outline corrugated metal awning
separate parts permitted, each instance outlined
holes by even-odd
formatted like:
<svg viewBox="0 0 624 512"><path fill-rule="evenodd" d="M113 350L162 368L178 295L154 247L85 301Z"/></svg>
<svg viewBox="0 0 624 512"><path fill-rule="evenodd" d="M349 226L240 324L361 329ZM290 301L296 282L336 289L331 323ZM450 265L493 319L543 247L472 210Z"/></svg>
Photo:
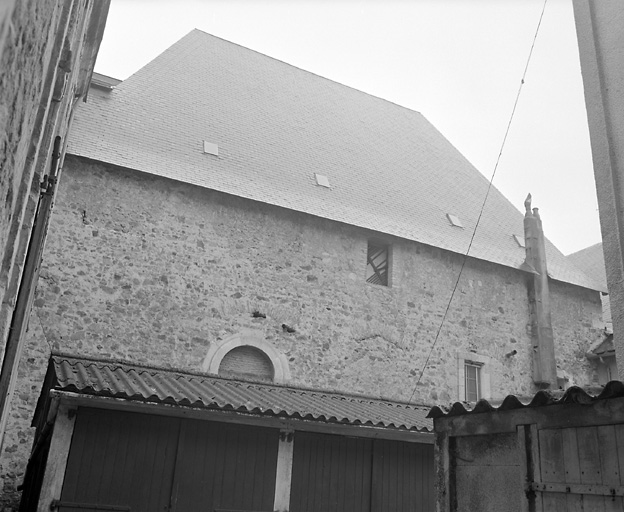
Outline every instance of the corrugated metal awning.
<svg viewBox="0 0 624 512"><path fill-rule="evenodd" d="M124 362L80 358L63 355L52 355L49 368L52 389L102 397L111 397L134 401L148 402L217 410L242 412L255 415L311 420L320 422L370 426L432 433L432 421L426 417L429 407L348 394L221 378L204 374L142 366Z"/></svg>

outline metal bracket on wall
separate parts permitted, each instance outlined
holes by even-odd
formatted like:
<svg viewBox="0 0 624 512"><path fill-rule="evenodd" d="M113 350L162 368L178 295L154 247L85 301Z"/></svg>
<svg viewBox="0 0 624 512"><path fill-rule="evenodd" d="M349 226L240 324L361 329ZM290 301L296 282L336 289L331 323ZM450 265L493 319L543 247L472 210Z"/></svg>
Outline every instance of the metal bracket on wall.
<svg viewBox="0 0 624 512"><path fill-rule="evenodd" d="M542 492L560 493L564 493L580 495L592 495L612 497L619 496L624 496L624 486L617 486L619 487L596 484L584 484L556 483L531 482L528 486L530 490Z"/></svg>
<svg viewBox="0 0 624 512"><path fill-rule="evenodd" d="M282 431L284 430L280 431L279 437L280 441L289 443L293 441L294 435L294 431Z"/></svg>

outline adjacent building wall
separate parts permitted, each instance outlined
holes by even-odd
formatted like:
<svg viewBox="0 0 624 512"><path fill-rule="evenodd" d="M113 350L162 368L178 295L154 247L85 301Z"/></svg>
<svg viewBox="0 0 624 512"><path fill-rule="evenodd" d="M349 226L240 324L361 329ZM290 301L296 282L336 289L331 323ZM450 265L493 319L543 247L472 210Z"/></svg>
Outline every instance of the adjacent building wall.
<svg viewBox="0 0 624 512"><path fill-rule="evenodd" d="M624 4L619 0L573 0L574 9L589 126L595 177L596 181L605 261L610 298L616 356L620 379L624 374L624 218L622 213L624 209L624 30Z"/></svg>
<svg viewBox="0 0 624 512"><path fill-rule="evenodd" d="M36 282L39 250L45 238L45 209L38 206L42 190L40 184L51 171L53 161L61 161L65 139L71 120L71 113L76 102L84 99L103 32L110 0L89 1L85 0L9 0L0 2L0 358L3 367L0 373L0 447L10 448L3 443L5 427L16 378L17 361L23 345L22 328L28 321L33 289ZM12 488L0 493L0 509L8 510L4 505L16 501ZM52 157L54 142L59 137L59 160ZM48 204L52 202L54 185L50 182ZM38 228L34 227L38 208L40 208Z"/></svg>
<svg viewBox="0 0 624 512"><path fill-rule="evenodd" d="M0 43L2 54L0 81L0 186L1 193L0 200L0 339L5 340L14 307L30 231L33 221L39 193L42 165L35 165L42 136L42 123L46 119L51 97L50 83L46 83L49 75L54 73L60 54L57 47L63 44L65 27L61 27L63 19L63 8L57 0L15 2L11 11L3 12L4 37ZM55 37L60 30L62 37Z"/></svg>

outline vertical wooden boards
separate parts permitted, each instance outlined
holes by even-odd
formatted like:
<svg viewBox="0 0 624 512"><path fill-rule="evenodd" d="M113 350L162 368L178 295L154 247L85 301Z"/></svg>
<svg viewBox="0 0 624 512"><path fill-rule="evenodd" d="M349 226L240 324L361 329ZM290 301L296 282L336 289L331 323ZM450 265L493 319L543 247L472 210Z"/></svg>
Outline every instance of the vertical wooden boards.
<svg viewBox="0 0 624 512"><path fill-rule="evenodd" d="M370 495L372 471L372 440L364 438L347 438L341 436L296 432L295 438L291 490L290 512L338 512L345 510L356 512L368 512L370 508Z"/></svg>
<svg viewBox="0 0 624 512"><path fill-rule="evenodd" d="M619 456L624 450L618 446L618 426L606 425L574 428L545 429L539 430L540 448L540 462L542 474L541 482L546 485L551 484L565 484L559 490L550 492L546 490L542 492L545 510L577 512L581 511L602 512L623 511L622 498L594 492L582 492L584 488L578 486L606 486L614 489L620 487L621 477Z"/></svg>
<svg viewBox="0 0 624 512"><path fill-rule="evenodd" d="M79 409L76 421L61 498L62 501L97 505L130 506L133 511L151 512L155 510L164 510L169 504L180 420L171 418L113 411L103 412L91 409Z"/></svg>
<svg viewBox="0 0 624 512"><path fill-rule="evenodd" d="M279 431L275 429L193 420L185 420L178 450L171 512L196 512L218 509L273 511L278 448Z"/></svg>
<svg viewBox="0 0 624 512"><path fill-rule="evenodd" d="M295 438L291 494L291 512L339 512L346 510L357 512L379 512L383 511L404 512L430 512L435 506L433 454L433 446L428 444L408 443L396 441L376 440L297 432Z"/></svg>
<svg viewBox="0 0 624 512"><path fill-rule="evenodd" d="M434 508L434 493L433 446L413 443L405 443L393 441L375 440L373 447L372 508L372 512L380 512L390 510L397 512L428 512Z"/></svg>
<svg viewBox="0 0 624 512"><path fill-rule="evenodd" d="M562 438L565 474L565 482L572 484L581 484L580 467L578 457L578 445L576 433L576 429L572 428L561 429ZM583 496L575 494L567 494L566 499L569 512L579 512L583 511Z"/></svg>
<svg viewBox="0 0 624 512"><path fill-rule="evenodd" d="M540 461L542 482L555 483L565 483L565 476L562 434L560 429L545 429L539 431ZM560 512L567 512L567 498L565 494L549 492L543 492L543 508L545 511Z"/></svg>
<svg viewBox="0 0 624 512"><path fill-rule="evenodd" d="M602 484L602 472L600 460L600 449L596 427L581 427L576 429L577 433L577 437L579 464L581 472L581 484ZM601 496L589 495L585 494L583 500L585 509L597 512L603 512L605 499Z"/></svg>
<svg viewBox="0 0 624 512"><path fill-rule="evenodd" d="M602 484L612 488L619 487L620 477L620 473L615 426L611 425L602 426L596 427L598 441L602 479ZM604 499L605 512L618 512L622 510L622 497L612 497L606 496Z"/></svg>

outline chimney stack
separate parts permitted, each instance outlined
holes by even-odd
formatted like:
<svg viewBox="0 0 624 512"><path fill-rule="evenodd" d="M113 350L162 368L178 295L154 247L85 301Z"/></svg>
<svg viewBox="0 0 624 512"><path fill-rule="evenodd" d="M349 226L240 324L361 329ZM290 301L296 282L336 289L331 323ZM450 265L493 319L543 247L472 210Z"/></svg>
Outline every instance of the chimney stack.
<svg viewBox="0 0 624 512"><path fill-rule="evenodd" d="M543 388L556 388L557 384L556 369L556 364L552 326L544 234L538 208L531 208L531 193L525 201L524 234L525 238L526 262L535 272L530 278L528 287L532 340L533 368L533 380L536 386Z"/></svg>

